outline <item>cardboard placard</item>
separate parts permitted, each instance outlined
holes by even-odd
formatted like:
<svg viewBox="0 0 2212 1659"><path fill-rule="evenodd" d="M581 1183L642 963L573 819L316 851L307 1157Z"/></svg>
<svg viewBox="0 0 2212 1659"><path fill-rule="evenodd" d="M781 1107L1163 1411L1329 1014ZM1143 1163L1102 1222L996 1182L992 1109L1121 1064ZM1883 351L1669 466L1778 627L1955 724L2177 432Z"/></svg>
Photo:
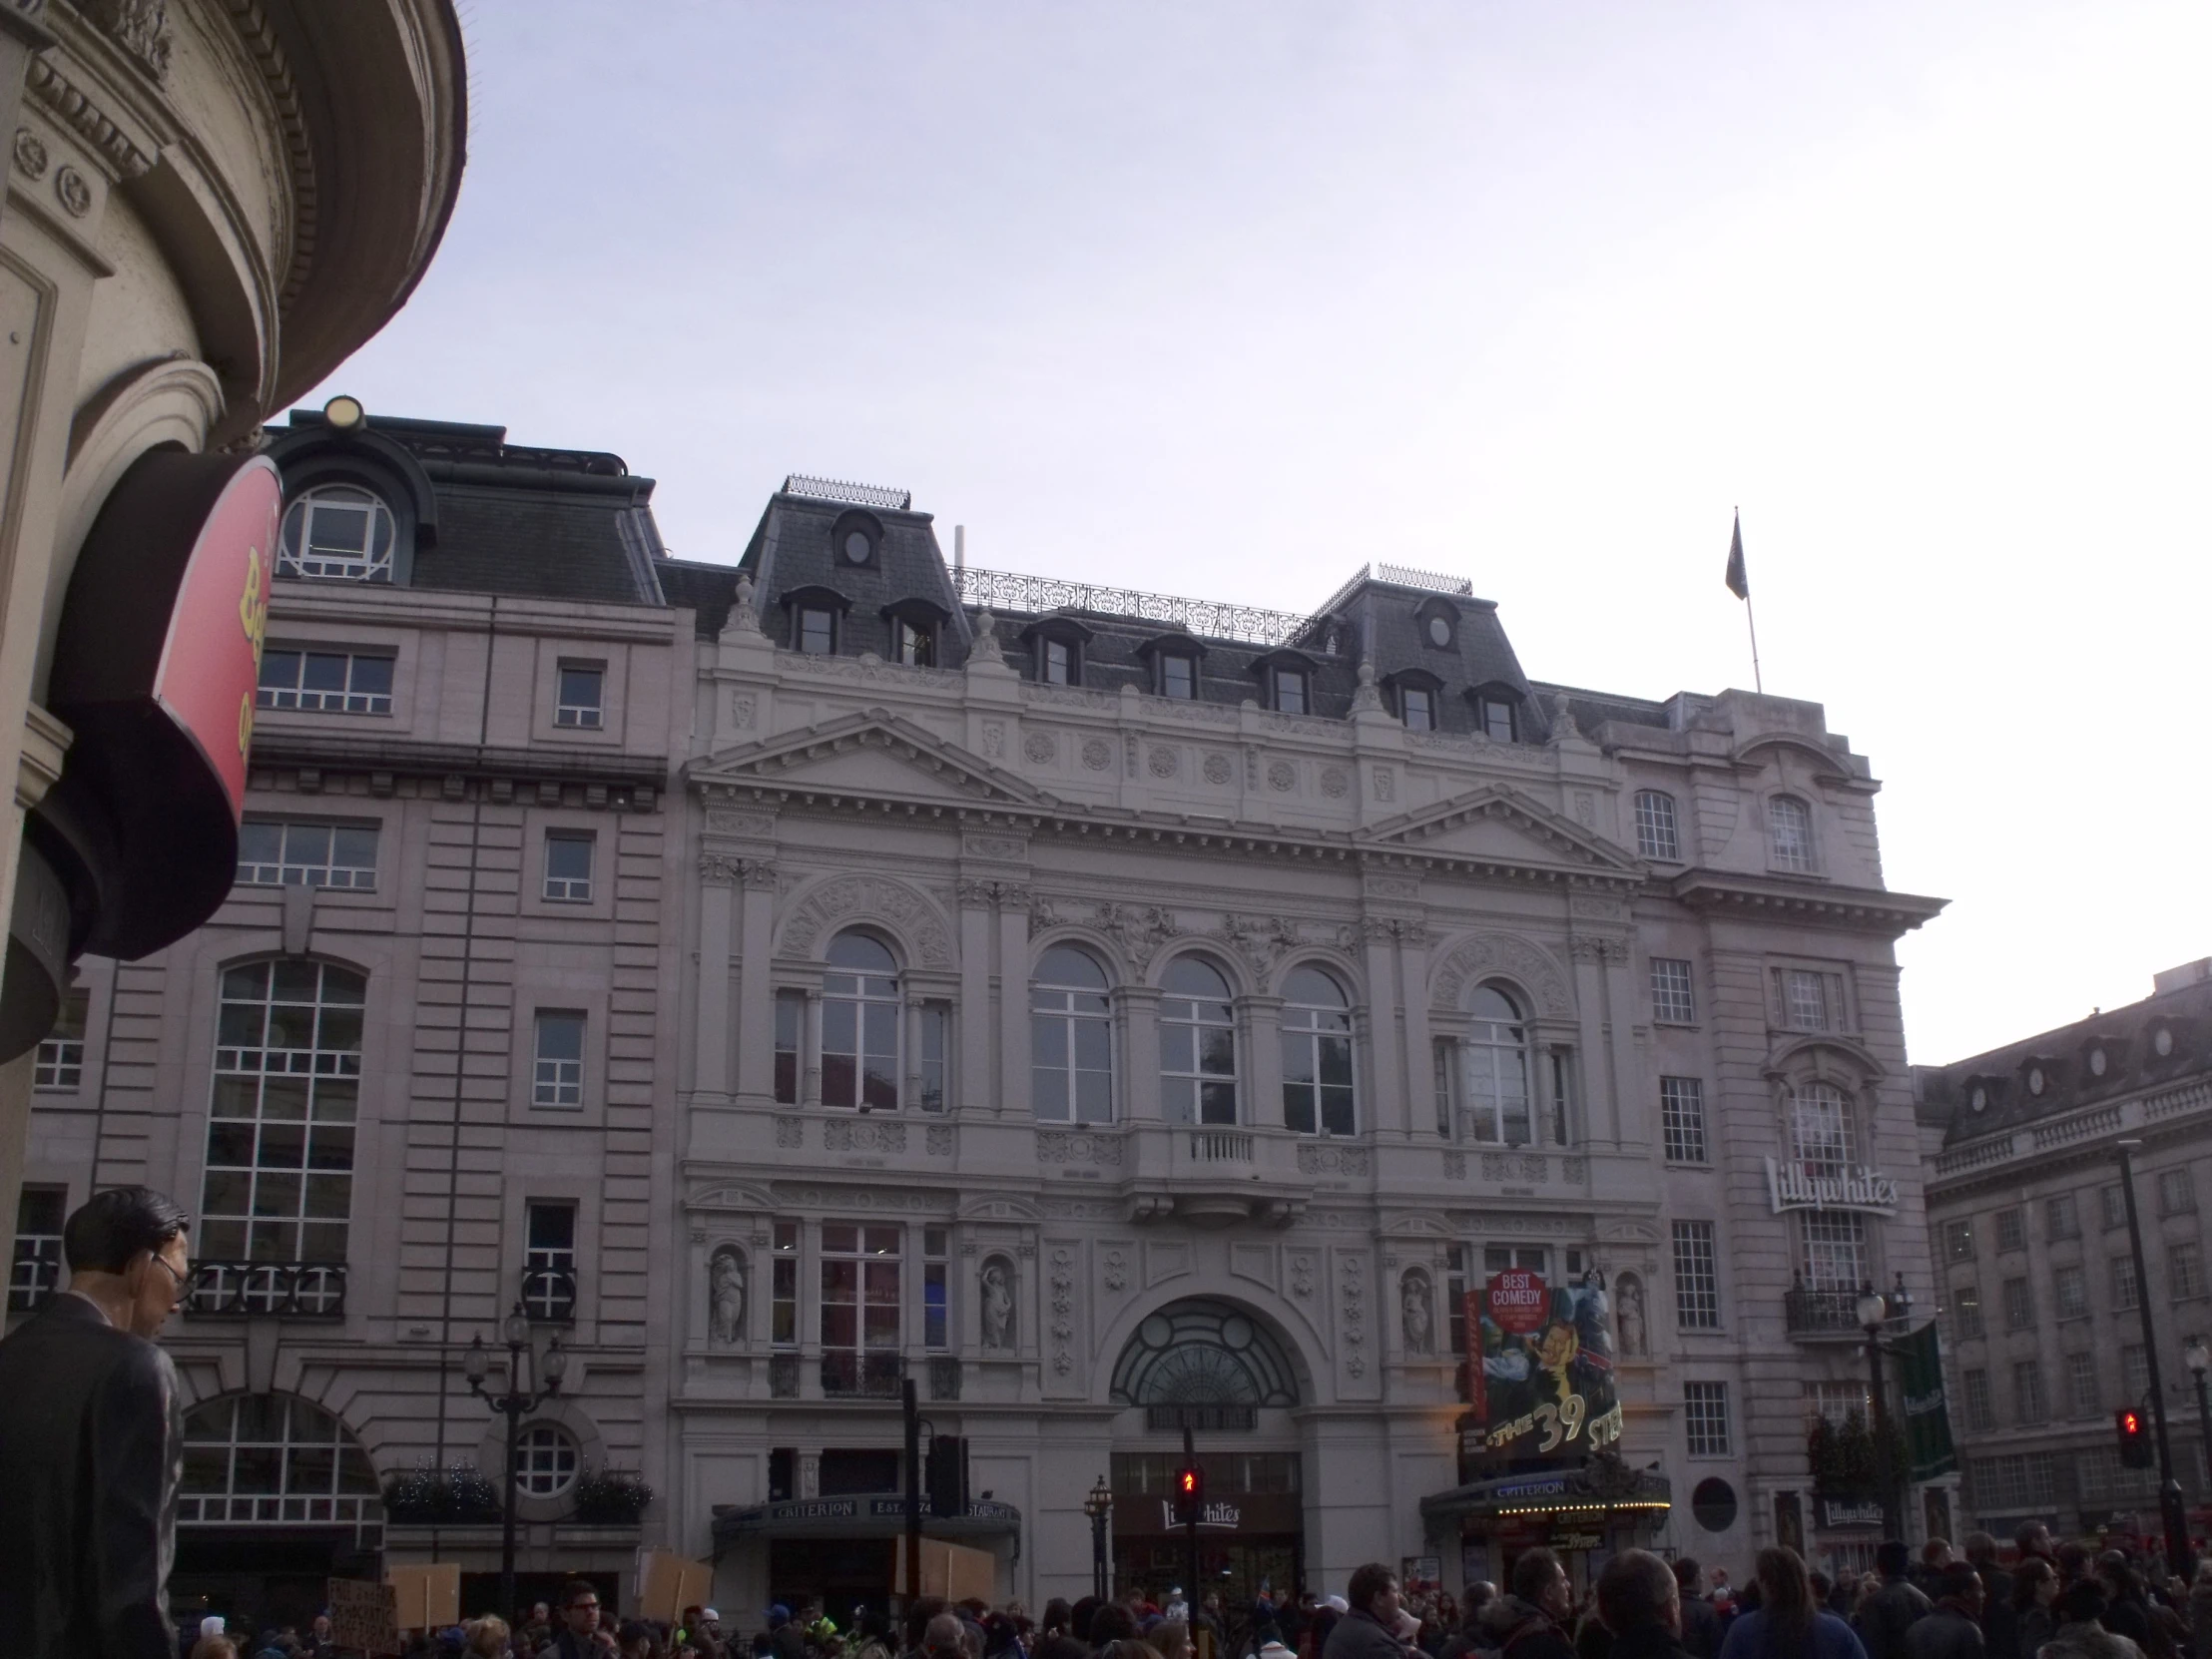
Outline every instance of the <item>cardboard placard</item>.
<svg viewBox="0 0 2212 1659"><path fill-rule="evenodd" d="M713 1569L709 1563L693 1560L664 1549L655 1548L643 1551L639 1567L639 1617L672 1624L680 1620L686 1607L708 1605L712 1594Z"/></svg>
<svg viewBox="0 0 2212 1659"><path fill-rule="evenodd" d="M949 1543L945 1540L924 1536L920 1541L919 1561L920 1569L919 1593L955 1602L971 1598L991 1602L997 1599L994 1556L990 1552ZM893 1593L903 1593L905 1584L905 1539L903 1533L895 1539L892 1585Z"/></svg>
<svg viewBox="0 0 2212 1659"><path fill-rule="evenodd" d="M387 1567L385 1582L395 1593L395 1621L400 1629L435 1631L459 1624L459 1588L460 1568L457 1563L409 1563Z"/></svg>
<svg viewBox="0 0 2212 1659"><path fill-rule="evenodd" d="M398 1655L401 1651L398 1633L395 1592L390 1584L333 1578L327 1580L327 1598L332 1628L332 1646L368 1655Z"/></svg>

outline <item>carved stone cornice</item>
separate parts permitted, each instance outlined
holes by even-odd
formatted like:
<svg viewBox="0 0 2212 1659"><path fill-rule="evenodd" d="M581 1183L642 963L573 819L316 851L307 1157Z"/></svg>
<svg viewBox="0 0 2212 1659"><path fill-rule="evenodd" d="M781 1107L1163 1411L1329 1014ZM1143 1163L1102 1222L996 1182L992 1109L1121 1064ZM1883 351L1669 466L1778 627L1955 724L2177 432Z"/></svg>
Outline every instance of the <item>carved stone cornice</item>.
<svg viewBox="0 0 2212 1659"><path fill-rule="evenodd" d="M708 850L701 853L698 860L698 873L703 884L712 886L735 887L744 875L746 861L734 855L714 850Z"/></svg>
<svg viewBox="0 0 2212 1659"><path fill-rule="evenodd" d="M26 88L41 105L109 164L119 179L137 178L152 170L157 160L94 103L89 95L41 56L30 60L26 74Z"/></svg>
<svg viewBox="0 0 2212 1659"><path fill-rule="evenodd" d="M1733 912L1748 918L1782 921L1878 934L1893 939L1933 918L1948 905L1947 899L1891 891L1722 872L1708 869L1691 869L1670 883L1670 895L1690 909L1712 912Z"/></svg>

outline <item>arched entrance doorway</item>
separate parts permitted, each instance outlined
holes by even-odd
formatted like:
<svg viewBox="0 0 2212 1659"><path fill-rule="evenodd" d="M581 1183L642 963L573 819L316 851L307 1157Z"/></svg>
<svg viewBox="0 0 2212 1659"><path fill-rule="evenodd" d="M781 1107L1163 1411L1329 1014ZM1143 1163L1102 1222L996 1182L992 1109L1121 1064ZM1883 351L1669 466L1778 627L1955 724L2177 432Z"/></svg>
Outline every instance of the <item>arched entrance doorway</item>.
<svg viewBox="0 0 2212 1659"><path fill-rule="evenodd" d="M376 1475L364 1451L339 1419L305 1398L279 1393L236 1393L208 1400L187 1413L171 1604L181 1624L210 1612L248 1621L250 1628L295 1624L303 1630L326 1599L326 1580L332 1576L375 1577L373 1554L380 1545L383 1514Z"/></svg>
<svg viewBox="0 0 2212 1659"><path fill-rule="evenodd" d="M1228 1632L1239 1628L1264 1585L1280 1598L1299 1589L1303 1570L1301 1453L1290 1410L1301 1403L1299 1373L1291 1349L1278 1332L1243 1306L1218 1298L1191 1298L1167 1305L1142 1320L1114 1365L1110 1398L1124 1409L1116 1420L1113 1458L1113 1575L1116 1594L1139 1588L1162 1603L1180 1585L1193 1599L1218 1594ZM1199 1528L1200 1584L1187 1584L1187 1536L1176 1517L1172 1483L1188 1428L1206 1479L1206 1515Z"/></svg>

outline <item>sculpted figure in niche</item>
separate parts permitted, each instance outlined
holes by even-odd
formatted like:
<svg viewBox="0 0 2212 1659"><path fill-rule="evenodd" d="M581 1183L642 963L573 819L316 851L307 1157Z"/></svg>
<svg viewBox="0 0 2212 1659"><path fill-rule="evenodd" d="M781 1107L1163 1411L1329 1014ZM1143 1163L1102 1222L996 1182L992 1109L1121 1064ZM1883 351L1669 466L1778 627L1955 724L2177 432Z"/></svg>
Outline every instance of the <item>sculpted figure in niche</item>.
<svg viewBox="0 0 2212 1659"><path fill-rule="evenodd" d="M709 1261L709 1295L710 1337L715 1344L734 1345L741 1341L744 1333L747 1291L745 1260L736 1246L724 1245L714 1252Z"/></svg>
<svg viewBox="0 0 2212 1659"><path fill-rule="evenodd" d="M980 1278L980 1313L982 1345L987 1350L1011 1350L1014 1342L1014 1304L1011 1274L1005 1262L993 1257L982 1266Z"/></svg>
<svg viewBox="0 0 2212 1659"><path fill-rule="evenodd" d="M1643 1358L1646 1354L1646 1322L1643 1287L1637 1275L1623 1273L1616 1278L1614 1289L1614 1322L1620 1355L1625 1358Z"/></svg>
<svg viewBox="0 0 2212 1659"><path fill-rule="evenodd" d="M1426 1273L1417 1268L1406 1271L1401 1280L1401 1312L1405 1351L1411 1355L1427 1356L1433 1353L1433 1324L1430 1282Z"/></svg>

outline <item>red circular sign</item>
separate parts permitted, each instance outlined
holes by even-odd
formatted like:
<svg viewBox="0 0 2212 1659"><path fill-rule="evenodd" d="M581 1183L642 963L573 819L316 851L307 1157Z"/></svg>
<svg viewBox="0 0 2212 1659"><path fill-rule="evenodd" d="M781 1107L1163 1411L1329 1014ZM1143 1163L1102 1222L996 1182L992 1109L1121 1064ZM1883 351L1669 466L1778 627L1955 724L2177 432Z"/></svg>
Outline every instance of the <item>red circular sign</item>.
<svg viewBox="0 0 2212 1659"><path fill-rule="evenodd" d="M1542 1276L1531 1269L1511 1269L1492 1276L1488 1282L1487 1293L1491 1321L1502 1331L1520 1335L1532 1334L1542 1329L1548 1318L1550 1298Z"/></svg>

